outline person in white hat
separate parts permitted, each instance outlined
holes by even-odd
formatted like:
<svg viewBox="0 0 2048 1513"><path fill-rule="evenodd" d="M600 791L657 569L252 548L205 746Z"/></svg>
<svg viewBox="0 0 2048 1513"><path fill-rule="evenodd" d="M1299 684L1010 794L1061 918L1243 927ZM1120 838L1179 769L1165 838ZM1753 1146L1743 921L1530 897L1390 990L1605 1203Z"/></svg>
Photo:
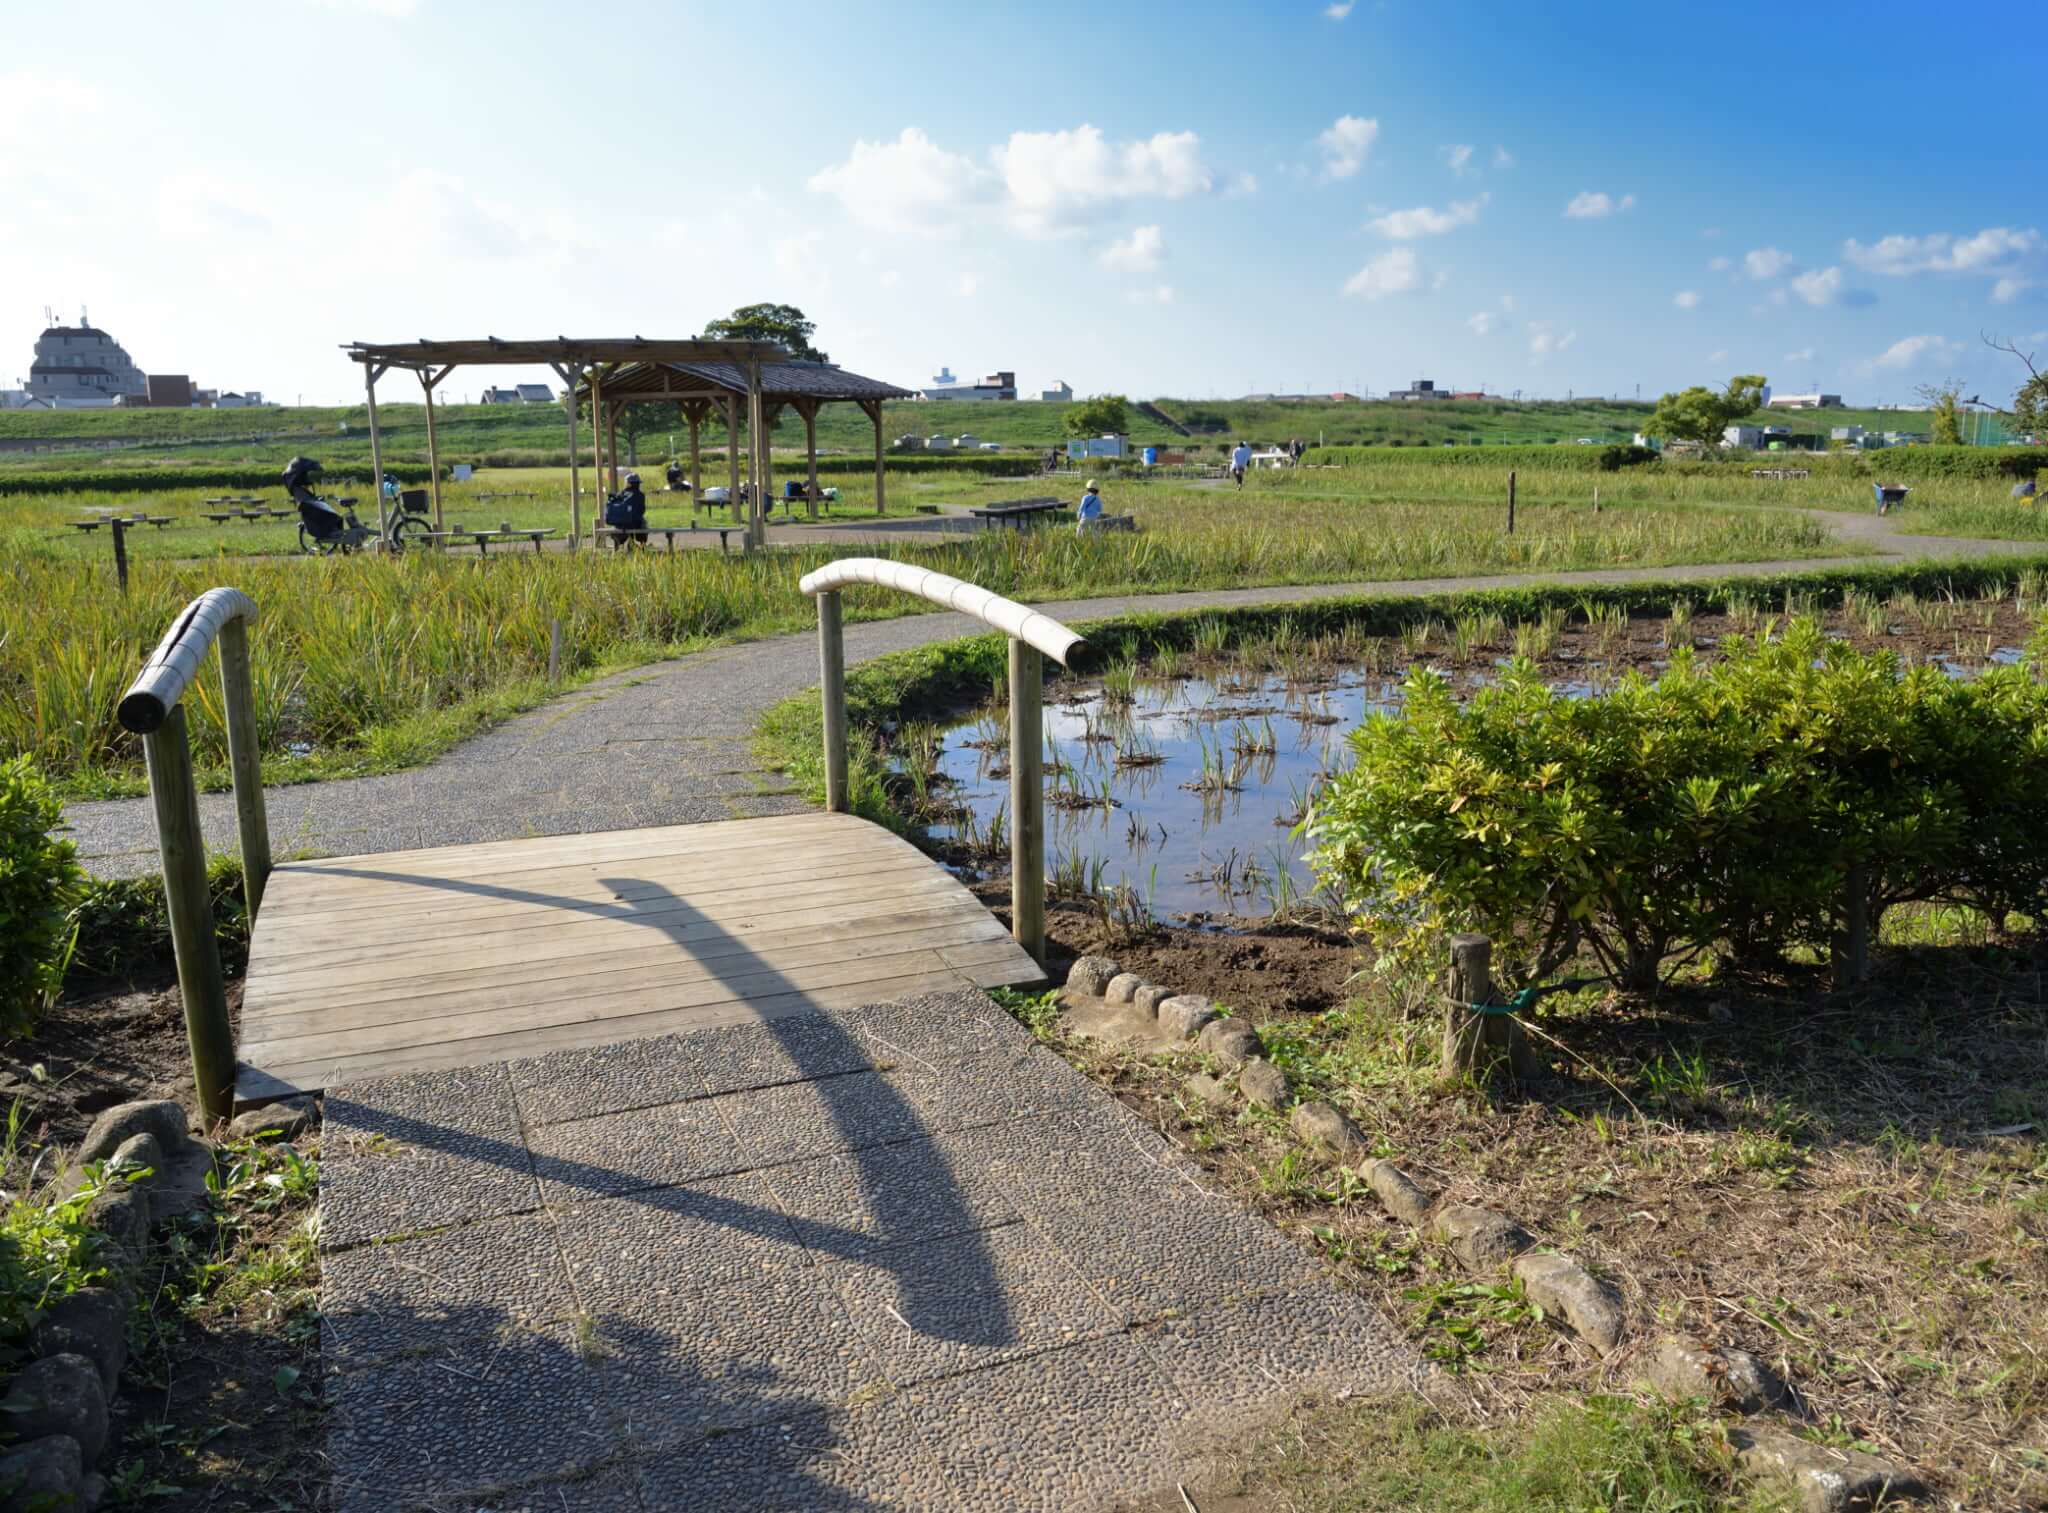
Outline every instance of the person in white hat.
<svg viewBox="0 0 2048 1513"><path fill-rule="evenodd" d="M1097 482L1091 478L1086 484L1085 491L1077 510L1077 533L1085 533L1097 524L1102 517L1103 503L1097 491Z"/></svg>

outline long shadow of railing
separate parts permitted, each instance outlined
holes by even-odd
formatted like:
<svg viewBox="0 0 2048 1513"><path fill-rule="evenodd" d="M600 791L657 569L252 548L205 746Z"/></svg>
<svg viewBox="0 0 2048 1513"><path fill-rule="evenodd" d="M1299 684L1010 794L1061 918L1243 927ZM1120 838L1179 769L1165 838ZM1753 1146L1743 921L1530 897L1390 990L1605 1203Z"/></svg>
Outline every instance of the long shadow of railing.
<svg viewBox="0 0 2048 1513"><path fill-rule="evenodd" d="M730 933L661 884L637 878L601 878L599 882L627 905L548 894L499 885L365 869L296 864L294 870L378 881L540 906L647 926L665 936L719 982L748 981L745 997L800 993L804 991ZM863 1043L830 1014L796 1014L760 1021L791 1059L793 1077L821 1091L868 1192L884 1190L878 1144L859 1127L865 1121L931 1135L920 1115L887 1079L846 1074L851 1052L868 1055ZM911 1328L960 1345L1000 1345L1014 1342L1018 1333L997 1285L992 1258L984 1244L971 1240L954 1255L943 1282L913 1266L897 1271L901 1313ZM890 1236L861 1233L693 1189L701 1217L750 1233L777 1238L793 1230L807 1250L886 1267ZM407 1142L525 1170L530 1155L526 1148L417 1120L380 1115L379 1126ZM918 1232L929 1237L973 1235L983 1227L937 1151L919 1189L927 1205ZM612 1198L633 1175L553 1155L544 1158L546 1180ZM977 1293L989 1300L985 1314L964 1318L956 1304L962 1293ZM698 952L711 941L726 949L709 957ZM886 1143L893 1146L916 1136L893 1132ZM656 1189L621 1196L648 1202Z"/></svg>

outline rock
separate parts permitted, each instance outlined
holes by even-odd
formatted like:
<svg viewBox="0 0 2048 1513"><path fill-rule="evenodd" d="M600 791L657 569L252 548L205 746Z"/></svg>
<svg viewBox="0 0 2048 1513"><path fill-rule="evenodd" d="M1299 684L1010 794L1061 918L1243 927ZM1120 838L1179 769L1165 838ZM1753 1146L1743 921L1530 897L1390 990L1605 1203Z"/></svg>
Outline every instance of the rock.
<svg viewBox="0 0 2048 1513"><path fill-rule="evenodd" d="M291 1140L308 1130L317 1120L317 1109L312 1095L299 1095L238 1114L230 1123L229 1136L239 1139L251 1139L273 1130L281 1140Z"/></svg>
<svg viewBox="0 0 2048 1513"><path fill-rule="evenodd" d="M1619 1347L1625 1328L1625 1315L1615 1292L1568 1257L1552 1253L1523 1253L1514 1263L1514 1273L1522 1282L1528 1299L1550 1314L1561 1317L1578 1335L1605 1357Z"/></svg>
<svg viewBox="0 0 2048 1513"><path fill-rule="evenodd" d="M1287 1079L1278 1067L1262 1059L1254 1058L1245 1064L1239 1075L1239 1088L1255 1105L1275 1110L1286 1103L1289 1093Z"/></svg>
<svg viewBox="0 0 2048 1513"><path fill-rule="evenodd" d="M1805 1440L1778 1426L1735 1426L1729 1434L1739 1468L1753 1475L1772 1474L1789 1479L1797 1490L1804 1513L1856 1513L1927 1495L1917 1478L1879 1458L1858 1451L1819 1445Z"/></svg>
<svg viewBox="0 0 2048 1513"><path fill-rule="evenodd" d="M112 1244L124 1254L130 1264L138 1263L147 1255L151 1222L150 1198L145 1188L118 1183L94 1200L84 1216L84 1225L105 1235Z"/></svg>
<svg viewBox="0 0 2048 1513"><path fill-rule="evenodd" d="M1158 1010L1160 1026L1169 1033L1185 1038L1194 1038L1208 1024L1220 1017L1210 1000L1200 995L1184 994L1170 997L1161 1003Z"/></svg>
<svg viewBox="0 0 2048 1513"><path fill-rule="evenodd" d="M1174 995L1170 989L1156 985L1147 984L1137 989L1130 1000L1136 1008L1148 1015L1156 1016L1160 1005Z"/></svg>
<svg viewBox="0 0 2048 1513"><path fill-rule="evenodd" d="M154 1179L147 1183L153 1224L158 1227L174 1222L200 1209L210 1200L206 1180L213 1163L213 1148L204 1141L192 1140L181 1150L170 1154Z"/></svg>
<svg viewBox="0 0 2048 1513"><path fill-rule="evenodd" d="M1261 1053L1262 1047L1258 1033L1242 1021L1234 1018L1212 1020L1201 1028L1198 1037L1199 1047L1213 1056L1226 1068L1238 1067Z"/></svg>
<svg viewBox="0 0 2048 1513"><path fill-rule="evenodd" d="M1234 1095L1229 1087L1215 1078L1206 1074L1198 1074L1188 1079L1187 1087L1197 1098L1214 1108L1227 1109L1234 1103Z"/></svg>
<svg viewBox="0 0 2048 1513"><path fill-rule="evenodd" d="M64 1353L41 1358L17 1374L0 1408L4 1408L11 1430L26 1440L55 1435L75 1441L82 1465L94 1463L106 1445L108 1429L108 1406L97 1366L83 1355Z"/></svg>
<svg viewBox="0 0 2048 1513"><path fill-rule="evenodd" d="M1467 1268L1474 1271L1493 1271L1534 1246L1533 1238L1520 1226L1504 1215L1467 1205L1454 1205L1437 1212L1433 1227L1434 1237L1448 1245Z"/></svg>
<svg viewBox="0 0 2048 1513"><path fill-rule="evenodd" d="M30 1335L36 1353L44 1357L69 1353L84 1357L95 1365L105 1397L111 1399L126 1358L127 1307L119 1294L110 1288L92 1287L75 1292L50 1306Z"/></svg>
<svg viewBox="0 0 2048 1513"><path fill-rule="evenodd" d="M63 1509L79 1505L84 1463L78 1443L64 1435L52 1435L15 1446L0 1457L0 1496L6 1496L6 1509Z"/></svg>
<svg viewBox="0 0 2048 1513"><path fill-rule="evenodd" d="M139 1177L139 1173L146 1170L154 1177L166 1169L167 1159L164 1147L155 1134L145 1131L128 1138L113 1152L110 1161L124 1170L132 1180L150 1180Z"/></svg>
<svg viewBox="0 0 2048 1513"><path fill-rule="evenodd" d="M1135 973L1124 972L1116 975L1108 983L1103 995L1108 1002L1127 1005L1132 1002L1137 991L1146 985L1144 979Z"/></svg>
<svg viewBox="0 0 2048 1513"><path fill-rule="evenodd" d="M1374 1160L1362 1164L1358 1171L1385 1209L1395 1217L1411 1225L1422 1225L1434 1202L1435 1195L1415 1182L1390 1161Z"/></svg>
<svg viewBox="0 0 2048 1513"><path fill-rule="evenodd" d="M1070 969L1066 985L1071 991L1098 997L1103 996L1111 980L1120 973L1114 960L1098 955L1087 955L1077 959Z"/></svg>
<svg viewBox="0 0 2048 1513"><path fill-rule="evenodd" d="M102 1505L110 1488L107 1478L95 1472L86 1475L82 1478L78 1495L78 1506L81 1513L93 1513Z"/></svg>
<svg viewBox="0 0 2048 1513"><path fill-rule="evenodd" d="M1751 1414L1786 1405L1791 1400L1788 1387L1760 1358L1734 1347L1707 1348L1669 1335L1658 1341L1642 1367L1643 1381L1653 1389L1673 1399L1700 1399L1713 1406L1725 1406Z"/></svg>
<svg viewBox="0 0 2048 1513"><path fill-rule="evenodd" d="M1296 1106L1291 1115L1291 1127L1299 1139L1336 1151L1341 1155L1350 1155L1364 1150L1366 1142L1355 1123L1340 1111L1322 1102L1305 1102Z"/></svg>
<svg viewBox="0 0 2048 1513"><path fill-rule="evenodd" d="M166 1154L184 1145L188 1135L188 1120L185 1110L175 1101L157 1100L121 1104L103 1111L94 1121L75 1158L79 1164L103 1160L114 1153L122 1144L138 1134L152 1133Z"/></svg>

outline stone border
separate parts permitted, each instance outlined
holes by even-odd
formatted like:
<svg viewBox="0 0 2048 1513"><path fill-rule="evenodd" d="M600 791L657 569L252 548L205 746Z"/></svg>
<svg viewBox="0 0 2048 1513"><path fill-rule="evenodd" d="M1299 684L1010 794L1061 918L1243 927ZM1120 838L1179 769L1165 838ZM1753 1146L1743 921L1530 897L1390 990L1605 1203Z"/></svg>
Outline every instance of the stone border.
<svg viewBox="0 0 2048 1513"><path fill-rule="evenodd" d="M110 1448L110 1411L127 1358L127 1324L155 1249L153 1233L206 1203L216 1148L189 1133L187 1111L173 1100L123 1103L100 1112L55 1188L62 1197L74 1196L86 1180L85 1166L102 1162L111 1177L86 1210L83 1223L102 1238L107 1281L70 1293L45 1310L30 1332L31 1360L5 1385L4 1402L14 1439L0 1456L0 1508L68 1508L91 1513L109 1493L109 1480L95 1469ZM305 1096L245 1113L228 1125L228 1134L245 1138L275 1128L289 1139L319 1119L313 1098Z"/></svg>
<svg viewBox="0 0 2048 1513"><path fill-rule="evenodd" d="M1521 1283L1529 1300L1609 1361L1623 1354L1631 1334L1621 1293L1574 1259L1545 1245L1508 1215L1487 1208L1440 1202L1440 1195L1388 1160L1371 1157L1369 1142L1351 1118L1326 1102L1292 1101L1289 1130L1304 1147L1350 1162L1386 1213L1448 1249L1467 1272L1495 1278L1505 1269ZM1729 1433L1740 1469L1791 1481L1805 1513L1845 1513L1927 1496L1927 1488L1912 1474L1874 1455L1816 1444L1792 1432L1808 1415L1794 1391L1754 1354L1730 1347L1712 1347L1667 1333L1650 1341L1636 1365L1635 1383L1671 1399L1697 1399L1743 1418ZM1271 1113L1289 1109L1292 1094L1285 1072L1265 1058L1257 1030L1221 1013L1207 998L1150 984L1102 955L1076 959L1067 977L1068 990L1135 1007L1219 1063L1227 1078L1197 1072L1186 1079L1187 1090L1218 1111L1232 1111L1240 1100Z"/></svg>

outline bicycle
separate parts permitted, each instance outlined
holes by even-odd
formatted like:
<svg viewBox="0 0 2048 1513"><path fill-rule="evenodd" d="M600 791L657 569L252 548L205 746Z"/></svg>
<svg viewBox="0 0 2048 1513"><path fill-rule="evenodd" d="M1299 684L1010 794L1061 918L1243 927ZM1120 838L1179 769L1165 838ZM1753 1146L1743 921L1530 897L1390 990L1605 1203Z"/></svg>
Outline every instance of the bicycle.
<svg viewBox="0 0 2048 1513"><path fill-rule="evenodd" d="M401 501L389 515L382 536L375 528L360 521L354 508L357 501L353 495L335 499L318 498L318 504L344 521L339 529L316 535L302 519L298 529L300 550L307 555L348 555L358 550L374 549L372 543L393 554L402 553L408 541L421 545L430 529L425 505Z"/></svg>

